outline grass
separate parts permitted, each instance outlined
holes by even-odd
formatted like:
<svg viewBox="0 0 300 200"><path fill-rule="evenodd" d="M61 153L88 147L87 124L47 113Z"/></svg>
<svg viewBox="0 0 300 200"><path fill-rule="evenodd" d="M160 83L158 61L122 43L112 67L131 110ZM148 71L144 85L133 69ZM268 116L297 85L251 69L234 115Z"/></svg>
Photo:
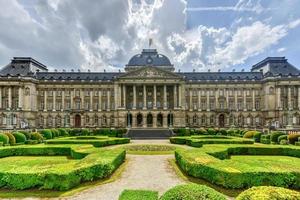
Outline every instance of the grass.
<svg viewBox="0 0 300 200"><path fill-rule="evenodd" d="M121 194L119 198L119 200L158 200L158 193L157 191L143 190L124 190Z"/></svg>
<svg viewBox="0 0 300 200"><path fill-rule="evenodd" d="M125 152L129 154L140 155L161 155L174 154L175 149L176 150L183 149L183 148L173 145L167 145L149 144L135 144L133 145L125 145L121 147L119 147L127 151Z"/></svg>
<svg viewBox="0 0 300 200"><path fill-rule="evenodd" d="M101 185L113 182L119 179L124 171L128 164L128 161L126 160L112 175L103 179L98 180L89 182L82 183L82 184L67 191L42 190L36 189L22 190L18 190L0 189L0 198L23 198L32 197L47 198L64 197L71 196L88 189Z"/></svg>

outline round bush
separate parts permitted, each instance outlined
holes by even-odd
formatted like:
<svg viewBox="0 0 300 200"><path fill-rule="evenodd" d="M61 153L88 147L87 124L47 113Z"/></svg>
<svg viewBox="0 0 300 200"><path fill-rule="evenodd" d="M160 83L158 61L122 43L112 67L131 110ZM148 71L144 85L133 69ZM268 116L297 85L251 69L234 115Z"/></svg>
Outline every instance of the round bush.
<svg viewBox="0 0 300 200"><path fill-rule="evenodd" d="M298 139L300 136L300 134L292 134L288 135L288 140L290 144L295 144L296 141L298 141Z"/></svg>
<svg viewBox="0 0 300 200"><path fill-rule="evenodd" d="M53 137L52 131L49 129L45 129L41 131L40 130L40 134L45 138L48 139L52 139Z"/></svg>
<svg viewBox="0 0 300 200"><path fill-rule="evenodd" d="M179 185L172 188L165 193L164 194L160 199L161 200L196 200L200 199L219 200L225 200L226 198L224 195L216 191L215 190L204 185L192 184L187 184L185 185Z"/></svg>
<svg viewBox="0 0 300 200"><path fill-rule="evenodd" d="M244 133L243 138L251 138L252 139L257 132L258 134L258 131L248 131Z"/></svg>
<svg viewBox="0 0 300 200"><path fill-rule="evenodd" d="M52 135L53 138L58 137L60 136L60 132L56 129L51 129Z"/></svg>
<svg viewBox="0 0 300 200"><path fill-rule="evenodd" d="M14 134L8 133L4 133L8 136L9 140L9 144L11 145L15 145L16 144L16 140L14 136L12 135Z"/></svg>
<svg viewBox="0 0 300 200"><path fill-rule="evenodd" d="M17 131L25 135L26 139L27 140L31 139L31 133L29 131L19 130L21 131Z"/></svg>
<svg viewBox="0 0 300 200"><path fill-rule="evenodd" d="M19 132L14 132L13 135L15 137L16 141L16 143L24 143L26 141L26 137L23 133Z"/></svg>
<svg viewBox="0 0 300 200"><path fill-rule="evenodd" d="M0 133L0 142L4 143L2 144L5 145L9 144L9 139L7 135L3 133Z"/></svg>
<svg viewBox="0 0 300 200"><path fill-rule="evenodd" d="M265 186L261 186L259 187L253 187L241 193L236 199L237 200L283 200L293 200L300 199L300 193L295 191L283 188L277 187Z"/></svg>
<svg viewBox="0 0 300 200"><path fill-rule="evenodd" d="M216 133L215 129L211 128L208 128L207 131L208 134L211 135L215 135Z"/></svg>
<svg viewBox="0 0 300 200"><path fill-rule="evenodd" d="M288 140L288 135L282 135L278 137L278 142L279 144L281 140Z"/></svg>
<svg viewBox="0 0 300 200"><path fill-rule="evenodd" d="M43 137L40 133L36 132L35 132L31 134L31 139L34 140L38 141L39 143L43 141Z"/></svg>
<svg viewBox="0 0 300 200"><path fill-rule="evenodd" d="M227 133L226 129L223 128L219 130L219 133L222 135L227 135Z"/></svg>
<svg viewBox="0 0 300 200"><path fill-rule="evenodd" d="M278 141L278 137L282 135L285 135L285 133L278 131L274 131L276 132L272 132L270 138L271 142L277 143Z"/></svg>
<svg viewBox="0 0 300 200"><path fill-rule="evenodd" d="M56 129L59 131L59 135L62 136L68 136L69 135L67 130L63 128L58 128L60 129Z"/></svg>

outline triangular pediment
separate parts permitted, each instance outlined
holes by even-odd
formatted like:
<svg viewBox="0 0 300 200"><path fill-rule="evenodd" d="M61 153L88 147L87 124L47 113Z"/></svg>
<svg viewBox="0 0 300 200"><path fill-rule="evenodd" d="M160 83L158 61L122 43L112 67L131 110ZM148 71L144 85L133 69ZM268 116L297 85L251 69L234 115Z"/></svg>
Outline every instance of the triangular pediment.
<svg viewBox="0 0 300 200"><path fill-rule="evenodd" d="M126 73L119 77L120 78L129 79L127 78L134 79L141 79L139 78L148 79L182 79L182 77L175 73L168 71L155 67L140 67L142 68Z"/></svg>

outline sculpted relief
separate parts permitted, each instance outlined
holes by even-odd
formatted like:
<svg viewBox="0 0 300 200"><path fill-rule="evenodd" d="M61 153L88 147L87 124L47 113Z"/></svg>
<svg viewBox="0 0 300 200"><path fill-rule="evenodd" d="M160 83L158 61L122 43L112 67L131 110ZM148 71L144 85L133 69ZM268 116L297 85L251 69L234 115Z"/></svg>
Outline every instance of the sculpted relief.
<svg viewBox="0 0 300 200"><path fill-rule="evenodd" d="M145 69L138 70L131 72L128 73L121 77L124 78L178 78L178 76L174 74L169 73L153 68L143 68Z"/></svg>

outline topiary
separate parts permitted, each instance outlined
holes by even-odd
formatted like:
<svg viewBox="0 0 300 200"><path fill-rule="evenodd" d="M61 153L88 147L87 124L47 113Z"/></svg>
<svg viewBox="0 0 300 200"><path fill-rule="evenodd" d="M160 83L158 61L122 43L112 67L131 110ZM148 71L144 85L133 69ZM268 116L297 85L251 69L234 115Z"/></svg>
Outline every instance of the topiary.
<svg viewBox="0 0 300 200"><path fill-rule="evenodd" d="M285 135L285 133L278 131L273 131L275 132L271 132L270 141L274 143L277 143L278 141L278 137L282 135Z"/></svg>
<svg viewBox="0 0 300 200"><path fill-rule="evenodd" d="M215 135L216 133L215 129L211 128L208 128L207 131L208 134L211 135Z"/></svg>
<svg viewBox="0 0 300 200"><path fill-rule="evenodd" d="M33 132L31 135L31 139L34 140L38 141L39 143L43 142L43 138L42 134L41 134L37 132Z"/></svg>
<svg viewBox="0 0 300 200"><path fill-rule="evenodd" d="M281 140L280 140L279 144L282 145L288 145L288 140L284 139L283 139Z"/></svg>
<svg viewBox="0 0 300 200"><path fill-rule="evenodd" d="M88 135L92 135L90 134L91 132L87 129L82 129L81 131L81 135L87 136Z"/></svg>
<svg viewBox="0 0 300 200"><path fill-rule="evenodd" d="M60 132L56 129L51 129L52 134L52 138L59 137L60 136Z"/></svg>
<svg viewBox="0 0 300 200"><path fill-rule="evenodd" d="M260 133L257 131L246 131L248 132L244 132L243 138L251 138L252 139L256 133Z"/></svg>
<svg viewBox="0 0 300 200"><path fill-rule="evenodd" d="M211 188L204 185L192 184L186 184L184 185L179 185L172 188L165 193L163 195L160 199L161 200L196 200L200 199L219 200L226 200L226 197L222 194L218 192Z"/></svg>
<svg viewBox="0 0 300 200"><path fill-rule="evenodd" d="M226 129L223 128L219 130L219 133L222 135L227 135L227 133Z"/></svg>
<svg viewBox="0 0 300 200"><path fill-rule="evenodd" d="M253 135L254 142L255 141L256 142L260 142L262 133L258 131Z"/></svg>
<svg viewBox="0 0 300 200"><path fill-rule="evenodd" d="M281 140L288 140L288 135L282 135L278 137L278 142L279 144Z"/></svg>
<svg viewBox="0 0 300 200"><path fill-rule="evenodd" d="M19 132L25 135L25 136L27 140L31 139L31 133L28 131L21 130L17 131Z"/></svg>
<svg viewBox="0 0 300 200"><path fill-rule="evenodd" d="M11 145L15 145L16 144L16 140L14 136L12 135L14 134L8 133L4 133L8 136L9 140L9 144Z"/></svg>
<svg viewBox="0 0 300 200"><path fill-rule="evenodd" d="M26 141L26 137L23 133L19 132L13 132L13 136L15 137L16 141L16 143L24 143Z"/></svg>
<svg viewBox="0 0 300 200"><path fill-rule="evenodd" d="M197 130L199 135L203 135L207 134L207 133L206 129L202 128L201 128Z"/></svg>
<svg viewBox="0 0 300 200"><path fill-rule="evenodd" d="M52 139L53 137L52 131L49 129L44 129L40 131L40 133L44 138L48 139Z"/></svg>
<svg viewBox="0 0 300 200"><path fill-rule="evenodd" d="M62 136L68 136L69 134L67 130L63 128L58 128L57 130L59 131L59 135Z"/></svg>
<svg viewBox="0 0 300 200"><path fill-rule="evenodd" d="M295 144L296 141L298 141L298 139L300 136L300 134L292 134L288 135L288 140L290 144Z"/></svg>
<svg viewBox="0 0 300 200"><path fill-rule="evenodd" d="M2 144L4 145L8 145L9 143L9 139L7 135L3 133L0 133L0 142L4 143Z"/></svg>
<svg viewBox="0 0 300 200"><path fill-rule="evenodd" d="M260 186L258 187L253 187L239 194L236 200L295 200L300 199L300 193L295 191L283 188L278 187L264 186Z"/></svg>

